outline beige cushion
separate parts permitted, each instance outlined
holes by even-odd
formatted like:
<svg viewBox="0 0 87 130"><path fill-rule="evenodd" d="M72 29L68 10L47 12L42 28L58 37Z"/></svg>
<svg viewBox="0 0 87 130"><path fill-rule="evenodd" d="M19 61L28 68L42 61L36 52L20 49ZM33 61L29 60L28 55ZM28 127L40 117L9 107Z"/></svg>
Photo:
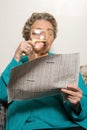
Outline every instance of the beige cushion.
<svg viewBox="0 0 87 130"><path fill-rule="evenodd" d="M81 67L80 65L80 70L82 74L84 80L87 86L87 65L82 65Z"/></svg>

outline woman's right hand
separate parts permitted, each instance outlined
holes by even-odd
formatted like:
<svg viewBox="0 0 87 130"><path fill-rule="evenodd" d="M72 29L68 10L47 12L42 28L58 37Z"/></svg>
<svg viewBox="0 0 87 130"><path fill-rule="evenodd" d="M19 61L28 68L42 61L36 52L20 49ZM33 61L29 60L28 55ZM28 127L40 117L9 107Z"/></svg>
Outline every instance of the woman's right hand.
<svg viewBox="0 0 87 130"><path fill-rule="evenodd" d="M20 43L15 53L14 58L19 62L21 58L21 57L23 54L28 55L32 52L33 52L32 41L30 39L29 41L25 41Z"/></svg>

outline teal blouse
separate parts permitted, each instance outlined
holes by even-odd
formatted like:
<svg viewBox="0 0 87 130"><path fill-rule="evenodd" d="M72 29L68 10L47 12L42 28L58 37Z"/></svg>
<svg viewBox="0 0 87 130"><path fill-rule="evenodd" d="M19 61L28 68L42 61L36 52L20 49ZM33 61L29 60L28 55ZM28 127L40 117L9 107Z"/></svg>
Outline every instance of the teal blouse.
<svg viewBox="0 0 87 130"><path fill-rule="evenodd" d="M83 94L81 101L80 100L81 110L80 114L78 114L74 111L69 102L70 101L66 101L65 104L63 100L63 95L60 93L56 94L58 95L50 96L42 98L35 99L23 101L14 101L9 104L8 107L7 119L6 124L6 130L23 130L44 129L56 128L61 130L63 128L75 127L82 126L82 127L87 129L87 87L86 87L81 75L80 73L79 75L79 79L78 86L79 86L83 93ZM28 61L28 57L27 56L23 56L20 61L21 62L17 62L14 58L12 60L2 74L0 78L0 100L4 100L6 101L8 100L7 87L9 81L11 69L15 67L23 64L23 63ZM50 56L50 53L49 54Z"/></svg>

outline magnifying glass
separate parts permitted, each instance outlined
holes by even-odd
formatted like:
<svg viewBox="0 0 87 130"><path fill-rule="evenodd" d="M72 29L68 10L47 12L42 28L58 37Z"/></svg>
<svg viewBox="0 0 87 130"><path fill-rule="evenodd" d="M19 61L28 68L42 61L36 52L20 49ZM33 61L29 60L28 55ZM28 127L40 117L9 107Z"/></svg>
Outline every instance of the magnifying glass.
<svg viewBox="0 0 87 130"><path fill-rule="evenodd" d="M39 29L33 29L32 31L31 29L30 37L34 43L39 42L46 42L46 31Z"/></svg>
<svg viewBox="0 0 87 130"><path fill-rule="evenodd" d="M37 51L44 50L46 46L47 32L43 30L39 29L32 29L30 35L30 37L34 44L34 48L36 52Z"/></svg>

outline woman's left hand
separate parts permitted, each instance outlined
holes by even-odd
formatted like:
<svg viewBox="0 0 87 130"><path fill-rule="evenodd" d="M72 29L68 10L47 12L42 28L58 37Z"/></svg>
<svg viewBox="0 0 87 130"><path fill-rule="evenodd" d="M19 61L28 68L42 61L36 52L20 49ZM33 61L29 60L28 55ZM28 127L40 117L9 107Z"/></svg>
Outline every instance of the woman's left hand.
<svg viewBox="0 0 87 130"><path fill-rule="evenodd" d="M62 88L61 91L62 93L66 94L67 101L68 99L72 105L76 105L79 104L82 97L82 92L80 88L74 85L68 85L67 88Z"/></svg>

